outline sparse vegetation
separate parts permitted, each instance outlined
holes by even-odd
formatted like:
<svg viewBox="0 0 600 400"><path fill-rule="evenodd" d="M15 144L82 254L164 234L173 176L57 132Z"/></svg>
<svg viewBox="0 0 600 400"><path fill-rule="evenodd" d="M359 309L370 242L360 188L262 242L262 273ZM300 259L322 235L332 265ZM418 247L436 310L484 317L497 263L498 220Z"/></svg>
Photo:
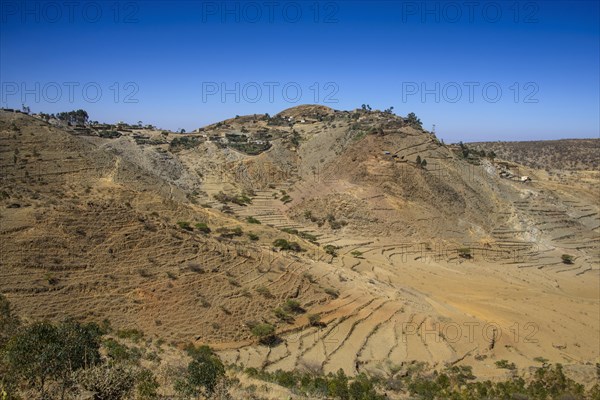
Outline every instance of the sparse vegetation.
<svg viewBox="0 0 600 400"><path fill-rule="evenodd" d="M245 194L231 195L225 194L224 192L220 192L213 196L216 200L224 204L231 203L236 204L240 206L244 206L252 203L252 199Z"/></svg>
<svg viewBox="0 0 600 400"><path fill-rule="evenodd" d="M259 220L252 216L248 216L246 219L246 221L250 224L261 224L261 222Z"/></svg>
<svg viewBox="0 0 600 400"><path fill-rule="evenodd" d="M273 298L273 296L268 288L264 286L260 286L256 288L257 293L261 294L263 297L268 298Z"/></svg>
<svg viewBox="0 0 600 400"><path fill-rule="evenodd" d="M321 315L319 314L309 314L308 317L309 324L312 326L319 326L322 324L321 321Z"/></svg>
<svg viewBox="0 0 600 400"><path fill-rule="evenodd" d="M220 235L220 237L226 238L230 239L234 237L239 237L243 235L243 231L241 227L230 228L224 227L222 227L217 229L217 231Z"/></svg>
<svg viewBox="0 0 600 400"><path fill-rule="evenodd" d="M181 221L177 222L177 224L180 228L185 230L188 231L193 231L193 229L189 222L184 221Z"/></svg>
<svg viewBox="0 0 600 400"><path fill-rule="evenodd" d="M338 247L333 245L327 244L329 245L325 245L323 248L327 254L333 257L337 257L338 254L337 253Z"/></svg>
<svg viewBox="0 0 600 400"><path fill-rule="evenodd" d="M192 396L196 398L203 396L209 397L213 394L218 383L225 376L225 369L222 363L216 354L207 346L203 346L196 348L192 347L188 347L188 354L194 359L187 365L187 370L184 377L175 382L175 388L177 392L185 396Z"/></svg>
<svg viewBox="0 0 600 400"><path fill-rule="evenodd" d="M412 112L408 114L406 120L405 120L407 124L415 128L422 129L422 124L421 120L417 117L415 113Z"/></svg>
<svg viewBox="0 0 600 400"><path fill-rule="evenodd" d="M309 233L307 232L298 231L297 229L287 228L282 228L281 230L286 233L290 234L295 235L310 242L314 244L317 244L317 236Z"/></svg>
<svg viewBox="0 0 600 400"><path fill-rule="evenodd" d="M207 234L211 233L211 229L208 227L206 223L197 223L195 226L196 229L200 232Z"/></svg>
<svg viewBox="0 0 600 400"><path fill-rule="evenodd" d="M472 258L471 249L469 248L460 248L457 250L459 257L466 259L470 259Z"/></svg>
<svg viewBox="0 0 600 400"><path fill-rule="evenodd" d="M502 359L504 360L499 360L495 362L496 367L499 368L503 369L514 370L516 369L516 365L514 363L510 363L506 360Z"/></svg>
<svg viewBox="0 0 600 400"><path fill-rule="evenodd" d="M254 336L258 338L259 343L263 344L268 345L272 344L276 339L275 332L275 328L273 325L266 323L259 323L254 326L251 330L251 332Z"/></svg>
<svg viewBox="0 0 600 400"><path fill-rule="evenodd" d="M171 142L169 146L171 151L175 151L194 148L203 142L203 138L192 136L180 136L174 138Z"/></svg>
<svg viewBox="0 0 600 400"><path fill-rule="evenodd" d="M561 259L564 264L573 264L574 260L574 258L572 255L568 254L562 254Z"/></svg>
<svg viewBox="0 0 600 400"><path fill-rule="evenodd" d="M302 249L298 243L294 242L288 242L287 240L283 239L276 239L273 243L274 248L279 248L280 250L284 250L298 252L302 251Z"/></svg>

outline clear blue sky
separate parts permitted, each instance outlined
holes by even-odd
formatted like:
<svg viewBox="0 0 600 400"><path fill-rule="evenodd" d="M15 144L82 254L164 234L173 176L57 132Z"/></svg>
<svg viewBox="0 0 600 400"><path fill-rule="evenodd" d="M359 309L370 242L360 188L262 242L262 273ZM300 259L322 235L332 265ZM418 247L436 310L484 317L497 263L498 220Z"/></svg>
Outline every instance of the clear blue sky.
<svg viewBox="0 0 600 400"><path fill-rule="evenodd" d="M93 120L150 123L164 128L189 130L239 114L274 113L295 105L317 102L339 109L355 109L365 103L382 110L392 105L399 116L415 111L429 130L434 123L439 136L448 141L553 139L571 137L598 137L600 130L600 9L597 1L566 2L552 1L437 1L228 1L76 1L72 2L0 0L0 99L2 107L20 107L24 101L33 111L56 112L84 107Z"/></svg>

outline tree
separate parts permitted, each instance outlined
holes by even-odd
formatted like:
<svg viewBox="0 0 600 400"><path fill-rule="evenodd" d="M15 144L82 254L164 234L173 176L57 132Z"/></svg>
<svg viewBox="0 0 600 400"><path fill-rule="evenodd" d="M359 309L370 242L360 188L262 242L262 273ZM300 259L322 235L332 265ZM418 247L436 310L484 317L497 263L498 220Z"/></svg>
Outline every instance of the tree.
<svg viewBox="0 0 600 400"><path fill-rule="evenodd" d="M412 112L408 114L406 121L410 126L417 128L422 129L422 123L415 113Z"/></svg>
<svg viewBox="0 0 600 400"><path fill-rule="evenodd" d="M135 374L132 368L124 366L120 364L109 364L107 365L101 365L81 370L75 374L75 380L83 389L93 392L93 400L107 400L124 399L132 392L135 382Z"/></svg>
<svg viewBox="0 0 600 400"><path fill-rule="evenodd" d="M328 383L328 395L332 397L337 399L348 400L349 398L348 379L341 367L336 374L332 376Z"/></svg>
<svg viewBox="0 0 600 400"><path fill-rule="evenodd" d="M421 159L420 155L417 155L416 160L416 162L417 166L421 166Z"/></svg>
<svg viewBox="0 0 600 400"><path fill-rule="evenodd" d="M101 332L97 324L89 324L83 325L73 321L62 322L58 326L46 322L36 323L27 327L11 338L6 346L5 353L8 366L18 376L28 381L43 397L46 389L46 383L50 380L56 380L61 382L63 395L70 382L71 372L96 364L100 359L99 349Z"/></svg>
<svg viewBox="0 0 600 400"><path fill-rule="evenodd" d="M470 150L467 145L466 145L461 141L460 140L459 145L461 149L461 153L463 158L468 158L470 153Z"/></svg>
<svg viewBox="0 0 600 400"><path fill-rule="evenodd" d="M270 344L274 342L275 338L275 328L273 325L266 323L260 323L251 328L251 333L259 339L259 343L264 344Z"/></svg>
<svg viewBox="0 0 600 400"><path fill-rule="evenodd" d="M180 392L189 395L198 396L202 394L209 397L213 394L218 383L225 376L225 369L222 363L216 354L207 346L201 346L198 348L189 348L188 352L194 359L188 364L187 373L184 380L176 381L176 389Z"/></svg>
<svg viewBox="0 0 600 400"><path fill-rule="evenodd" d="M9 301L0 293L0 397L4 400L3 393L9 393L14 392L18 384L18 377L16 373L2 356L2 350L11 337L16 333L21 323L18 317L13 312Z"/></svg>
<svg viewBox="0 0 600 400"><path fill-rule="evenodd" d="M337 246L331 245L329 244L324 246L324 249L327 254L332 256L333 257L337 257Z"/></svg>
<svg viewBox="0 0 600 400"><path fill-rule="evenodd" d="M0 294L0 348L1 350L8 341L17 331L20 325L20 321L18 317L14 314L10 303L4 295Z"/></svg>
<svg viewBox="0 0 600 400"><path fill-rule="evenodd" d="M65 122L70 125L73 124L78 124L83 125L87 123L89 118L88 114L84 109L81 109L68 112L62 112L58 113L56 117L61 121Z"/></svg>

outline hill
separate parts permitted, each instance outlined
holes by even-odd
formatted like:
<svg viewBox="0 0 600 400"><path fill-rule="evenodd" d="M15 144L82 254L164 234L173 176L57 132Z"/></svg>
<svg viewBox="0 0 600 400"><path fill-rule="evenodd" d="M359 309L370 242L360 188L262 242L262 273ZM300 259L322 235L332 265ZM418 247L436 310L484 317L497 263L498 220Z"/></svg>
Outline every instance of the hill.
<svg viewBox="0 0 600 400"><path fill-rule="evenodd" d="M564 139L560 140L534 141L498 142L474 142L469 144L472 148L488 152L493 152L500 158L525 165L534 168L548 171L565 170L598 170L599 165L600 139Z"/></svg>
<svg viewBox="0 0 600 400"><path fill-rule="evenodd" d="M117 329L134 328L179 347L191 342L211 345L225 362L271 371L306 368L327 373L342 369L350 376L363 372L391 377L416 362L432 367L469 365L478 378L502 379L508 373L495 362L508 359L523 374L541 358L567 364L567 369L585 381L600 359L598 310L600 261L598 175L592 171L575 171L582 180L554 179L546 171L513 162L471 154L443 144L412 121L386 112L363 110L341 111L319 106L299 106L274 115L240 116L201 128L191 134L119 126L75 129L21 114L0 112L0 161L3 169L0 208L0 289L24 318L59 320L68 316L94 321L108 320ZM271 346L259 345L250 330L259 323L273 324L280 341ZM310 323L309 315L320 315L319 324Z"/></svg>

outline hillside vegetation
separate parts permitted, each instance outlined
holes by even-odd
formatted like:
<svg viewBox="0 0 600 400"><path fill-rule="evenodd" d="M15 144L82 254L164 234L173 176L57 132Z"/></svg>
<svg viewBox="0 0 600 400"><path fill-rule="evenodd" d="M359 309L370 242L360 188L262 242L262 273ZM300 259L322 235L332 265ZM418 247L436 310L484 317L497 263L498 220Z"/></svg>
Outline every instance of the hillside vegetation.
<svg viewBox="0 0 600 400"><path fill-rule="evenodd" d="M91 124L79 126L51 118L0 111L0 291L21 323L3 337L83 329L95 358L79 369L72 364L47 382L54 394L88 387L99 377L130 376L128 396L135 396L137 384L155 386L146 371L152 371L160 386L156 396L200 396L207 386L194 373L204 374L206 368L230 380L218 388L236 398L378 398L504 398L513 392L534 400L570 394L576 398L590 398L598 373L600 330L600 213L597 197L600 181L596 170L548 171L479 150L475 144L448 146L423 129L415 115L404 117L364 107L350 112L310 105L291 108L275 115L238 116L183 135L146 126ZM18 373L12 382L24 398L47 386ZM133 359L134 365L119 365L129 371L111 370L113 362ZM585 164L590 152L586 146L578 160ZM544 383L562 382L549 388Z"/></svg>

